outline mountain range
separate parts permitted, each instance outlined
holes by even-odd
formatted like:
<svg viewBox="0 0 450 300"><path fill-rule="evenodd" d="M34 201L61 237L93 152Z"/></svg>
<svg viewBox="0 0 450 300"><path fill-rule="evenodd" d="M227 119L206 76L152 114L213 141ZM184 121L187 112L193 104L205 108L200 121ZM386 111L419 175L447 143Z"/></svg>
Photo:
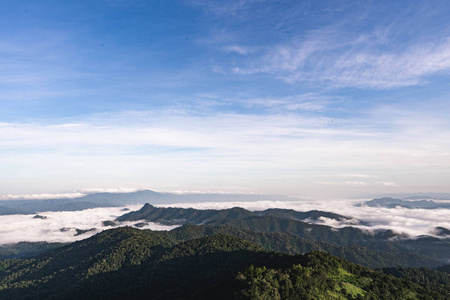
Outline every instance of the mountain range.
<svg viewBox="0 0 450 300"><path fill-rule="evenodd" d="M450 209L450 203L446 203L438 202L431 200L404 200L395 198L385 197L383 198L378 198L358 204L356 205L358 206L381 207L391 208L400 207L408 208L413 209L432 209L445 208Z"/></svg>
<svg viewBox="0 0 450 300"><path fill-rule="evenodd" d="M257 201L261 200L268 201L292 201L297 199L279 195L247 194L219 194L211 193L203 194L199 193L185 194L163 193L147 190L126 193L93 193L80 197L72 198L50 199L30 199L2 200L0 207L0 215L21 214L34 214L39 212L52 211L74 211L102 207L115 207L128 205L149 203L156 204L185 203L188 202L201 202L210 201L210 202Z"/></svg>
<svg viewBox="0 0 450 300"><path fill-rule="evenodd" d="M69 244L36 242L0 245L0 299L225 299L447 299L450 292L450 277L448 268L450 259L450 240L447 228L439 227L435 229L437 237L423 236L412 239L406 235L383 229L367 231L365 222L339 214L316 210L302 212L289 209L272 209L252 211L237 207L226 209L205 209L158 207L146 203L139 210L126 212L114 220L103 220L103 231L89 238ZM125 195L112 195L100 204L117 204L121 201L142 201L152 195L158 197L162 195L147 191L134 194L129 198ZM180 226L168 231L154 231L124 226L128 223L138 227L149 222ZM349 225L341 228L330 227L323 224L326 219ZM102 195L91 196L90 200L101 202ZM71 207L77 207L77 202L72 202Z"/></svg>
<svg viewBox="0 0 450 300"><path fill-rule="evenodd" d="M424 299L446 299L450 291L450 274L426 269L402 269L396 272L390 270L390 275L361 266L323 252L314 252L304 255L291 255L286 253L266 251L262 247L232 235L221 233L194 239L178 240L175 234L123 227L104 231L90 238L61 247L25 260L20 259L0 261L0 299L217 299Z"/></svg>
<svg viewBox="0 0 450 300"><path fill-rule="evenodd" d="M346 221L351 219L340 215L317 211L297 212L292 210L278 209L251 212L242 208L235 208L220 210L204 210L176 208L158 208L146 203L140 210L129 212L117 218L116 222L135 221L141 221L158 222L164 224L179 225L191 223L198 225L225 226L262 233L283 233L310 242L330 243L326 250L333 253L331 249L336 246L345 247L362 247L367 250L374 251L380 251L387 256L403 257L401 265L414 266L436 266L450 260L450 237L439 238L428 236L424 236L412 239L405 235L382 229L369 231L350 226L339 228L305 222L305 219L326 217ZM354 260L349 256L345 256L349 260L369 266L375 266L360 260ZM298 244L306 245L302 240ZM316 249L324 249L315 245ZM411 258L405 261L406 257Z"/></svg>

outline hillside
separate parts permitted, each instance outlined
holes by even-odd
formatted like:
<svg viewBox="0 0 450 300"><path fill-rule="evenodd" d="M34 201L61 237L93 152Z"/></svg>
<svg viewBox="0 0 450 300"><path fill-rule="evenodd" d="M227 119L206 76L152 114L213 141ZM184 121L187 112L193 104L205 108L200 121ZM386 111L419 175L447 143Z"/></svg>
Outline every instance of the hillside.
<svg viewBox="0 0 450 300"><path fill-rule="evenodd" d="M167 232L161 232L162 234L166 233L169 237L179 241L185 241L189 240L217 234L230 234L261 246L266 250L271 251L285 252L291 254L304 254L313 251L324 251L352 262L371 268L382 268L398 266L411 267L435 267L441 264L441 261L422 255L410 253L406 253L391 251L378 251L355 245L343 246L323 241L313 241L299 237L293 234L280 232L261 232L228 226L199 225L187 224Z"/></svg>
<svg viewBox="0 0 450 300"><path fill-rule="evenodd" d="M0 245L0 260L4 259L19 258L28 258L47 251L64 246L64 243L58 243L36 242L21 242L13 244L8 244Z"/></svg>
<svg viewBox="0 0 450 300"><path fill-rule="evenodd" d="M254 299L258 297L274 299L314 299L334 297L344 299L363 298L386 299L390 298L404 299L408 296L418 299L430 297L443 299L450 292L449 286L436 283L415 283L409 280L396 278L346 261L322 252L315 252L305 255L291 255L275 252L266 252L261 247L234 236L221 234L179 242L163 233L126 227L105 231L85 240L62 247L28 260L6 260L0 262L0 299L184 299Z"/></svg>
<svg viewBox="0 0 450 300"><path fill-rule="evenodd" d="M220 210L205 210L174 208L158 208L146 203L140 210L127 213L117 218L118 222L143 220L168 224L185 224L191 222L195 224L202 224L214 226L225 226L259 232L278 232L290 234L310 242L325 242L340 246L357 246L366 248L373 251L379 251L397 256L408 254L416 255L406 264L402 266L423 266L434 267L444 263L450 259L450 239L425 236L410 240L407 236L398 234L390 230L375 230L371 232L353 227L333 228L329 226L308 223L292 217L296 214L311 215L326 215L330 213L313 211L304 213L287 210L281 210L273 209L262 212L251 212L241 208L235 208ZM424 262L428 260L426 264L418 264L417 255L430 257L420 261ZM347 218L336 214L336 218Z"/></svg>
<svg viewBox="0 0 450 300"><path fill-rule="evenodd" d="M156 222L167 225L181 225L189 223L200 224L208 224L222 220L245 219L251 217L272 216L280 218L298 221L311 220L318 220L322 217L348 223L356 224L360 224L361 222L352 218L337 214L323 211L314 210L305 212L301 212L293 210L283 209L268 209L264 211L257 211L253 212L239 207L235 207L228 209L217 210L211 209L203 210L191 208L156 207L147 203L139 210L127 213L117 218L118 222L144 220L152 222Z"/></svg>

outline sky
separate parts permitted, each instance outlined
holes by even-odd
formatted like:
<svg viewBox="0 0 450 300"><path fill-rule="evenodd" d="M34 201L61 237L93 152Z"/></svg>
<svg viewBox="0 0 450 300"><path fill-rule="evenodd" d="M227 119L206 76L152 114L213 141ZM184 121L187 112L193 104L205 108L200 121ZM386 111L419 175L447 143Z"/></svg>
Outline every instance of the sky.
<svg viewBox="0 0 450 300"><path fill-rule="evenodd" d="M0 195L32 193L61 193L99 188L148 188L159 191L201 191L281 194L298 197L358 197L371 194L415 192L450 192L450 18L450 4L446 1L266 1L262 0L220 1L193 0L179 1L110 0L68 1L7 1L0 1Z"/></svg>

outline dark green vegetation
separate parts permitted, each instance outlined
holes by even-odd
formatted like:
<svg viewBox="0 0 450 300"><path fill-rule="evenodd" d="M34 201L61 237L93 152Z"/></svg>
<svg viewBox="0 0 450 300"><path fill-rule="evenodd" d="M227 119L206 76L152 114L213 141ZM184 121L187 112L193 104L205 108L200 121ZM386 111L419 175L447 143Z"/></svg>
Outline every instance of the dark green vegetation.
<svg viewBox="0 0 450 300"><path fill-rule="evenodd" d="M433 267L440 263L428 257L421 255L409 253L395 253L384 251L369 250L367 248L354 245L348 246L340 246L329 242L319 241L313 241L299 237L293 234L280 232L261 232L228 226L197 225L191 224L187 224L165 233L170 237L180 241L185 241L197 238L219 234L227 234L235 236L256 244L268 251L272 251L285 252L291 254L302 254L314 251L325 251L336 256L341 257L354 263L360 264L372 268L381 268L391 266L428 266Z"/></svg>
<svg viewBox="0 0 450 300"><path fill-rule="evenodd" d="M413 209L417 208L426 209L450 208L450 203L444 203L436 202L432 200L424 200L410 201L387 197L383 197L385 198L380 198L367 201L362 204L357 206L365 205L371 207L379 207L394 208L398 206Z"/></svg>
<svg viewBox="0 0 450 300"><path fill-rule="evenodd" d="M33 256L65 245L64 243L58 243L36 242L21 242L13 244L8 244L0 245L0 260L6 259L17 258L28 258Z"/></svg>
<svg viewBox="0 0 450 300"><path fill-rule="evenodd" d="M400 278L405 278L409 280L417 283L436 284L441 284L445 285L450 286L450 275L444 272L429 269L425 268L402 268L396 267L398 268L386 268L381 271L386 274L390 274Z"/></svg>
<svg viewBox="0 0 450 300"><path fill-rule="evenodd" d="M304 212L286 209L270 209L263 211L258 211L252 212L239 207L235 207L230 209L216 210L211 209L207 210L201 210L190 208L186 209L180 208L158 208L146 203L140 210L125 214L117 219L117 221L131 221L144 220L169 225L181 225L189 223L200 224L208 224L224 220L244 219L250 217L272 216L284 219L295 220L318 220L323 217L351 224L360 224L361 222L345 216L328 212L315 210Z"/></svg>
<svg viewBox="0 0 450 300"><path fill-rule="evenodd" d="M261 212L253 212L240 208L235 208L220 210L205 210L174 208L159 208L146 204L140 210L128 213L116 219L119 221L132 221L143 220L165 224L184 224L188 223L203 224L211 226L223 226L256 232L259 234L247 234L251 238L263 233L271 233L275 235L283 233L283 242L277 243L275 238L264 245L266 249L296 253L302 253L312 250L323 250L345 258L353 262L372 267L383 267L402 266L417 267L421 266L434 267L441 265L450 259L450 239L426 236L415 239L408 239L407 236L397 234L390 230L380 230L369 232L353 227L346 227L338 229L327 226L302 222L299 218L316 218L324 216L341 220L346 217L325 212L312 211L308 212L296 212L292 210L271 209ZM237 236L246 238L242 234Z"/></svg>
<svg viewBox="0 0 450 300"><path fill-rule="evenodd" d="M313 252L306 255L293 255L277 252L267 252L262 247L232 235L219 233L212 236L183 240L194 233L197 226L189 225L182 230L171 232L156 232L125 227L105 231L90 238L61 247L27 260L6 260L0 262L0 299L190 299L375 299L447 299L450 292L449 285L433 281L430 276L430 282L414 282L403 277L399 278L357 265L323 252Z"/></svg>
<svg viewBox="0 0 450 300"><path fill-rule="evenodd" d="M441 266L437 268L438 271L445 272L450 274L450 264L446 264L446 265Z"/></svg>

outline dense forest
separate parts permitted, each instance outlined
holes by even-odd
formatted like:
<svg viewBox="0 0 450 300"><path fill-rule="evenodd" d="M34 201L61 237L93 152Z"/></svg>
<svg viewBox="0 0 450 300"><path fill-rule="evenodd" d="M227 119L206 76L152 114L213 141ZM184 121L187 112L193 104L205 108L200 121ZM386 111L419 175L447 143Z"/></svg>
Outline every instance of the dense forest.
<svg viewBox="0 0 450 300"><path fill-rule="evenodd" d="M350 226L338 228L307 222L305 220L318 220L323 217L347 223L356 222L361 225L361 221L337 214L321 211L298 212L293 210L279 209L252 212L238 207L220 210L206 210L175 208L159 208L146 203L140 210L127 213L117 218L117 222L130 221L148 221L171 225L191 223L205 225L204 230L209 231L207 226L214 227L227 226L226 232L234 232L238 229L242 230L235 235L263 245L267 250L285 251L293 254L298 253L303 253L314 250L323 250L356 263L371 267L393 267L397 266L412 267L436 267L445 263L450 260L450 238L438 238L430 236L424 236L412 239L405 235L396 233L391 230L377 230L369 231ZM190 233L185 227L185 235ZM252 232L247 234L242 232L247 230ZM277 237L283 241L276 243Z"/></svg>
<svg viewBox="0 0 450 300"><path fill-rule="evenodd" d="M128 227L106 230L90 238L57 248L28 259L4 260L0 262L0 299L213 299L421 299L447 299L450 292L449 274L436 271L429 273L422 270L421 278L428 276L428 280L416 280L411 271L391 271L384 273L355 264L321 251L316 251L303 255L291 255L287 253L268 251L261 246L230 234L218 233L207 235L201 233L206 228L191 225L177 231L159 232ZM190 239L187 232L194 236L197 227L203 237Z"/></svg>

